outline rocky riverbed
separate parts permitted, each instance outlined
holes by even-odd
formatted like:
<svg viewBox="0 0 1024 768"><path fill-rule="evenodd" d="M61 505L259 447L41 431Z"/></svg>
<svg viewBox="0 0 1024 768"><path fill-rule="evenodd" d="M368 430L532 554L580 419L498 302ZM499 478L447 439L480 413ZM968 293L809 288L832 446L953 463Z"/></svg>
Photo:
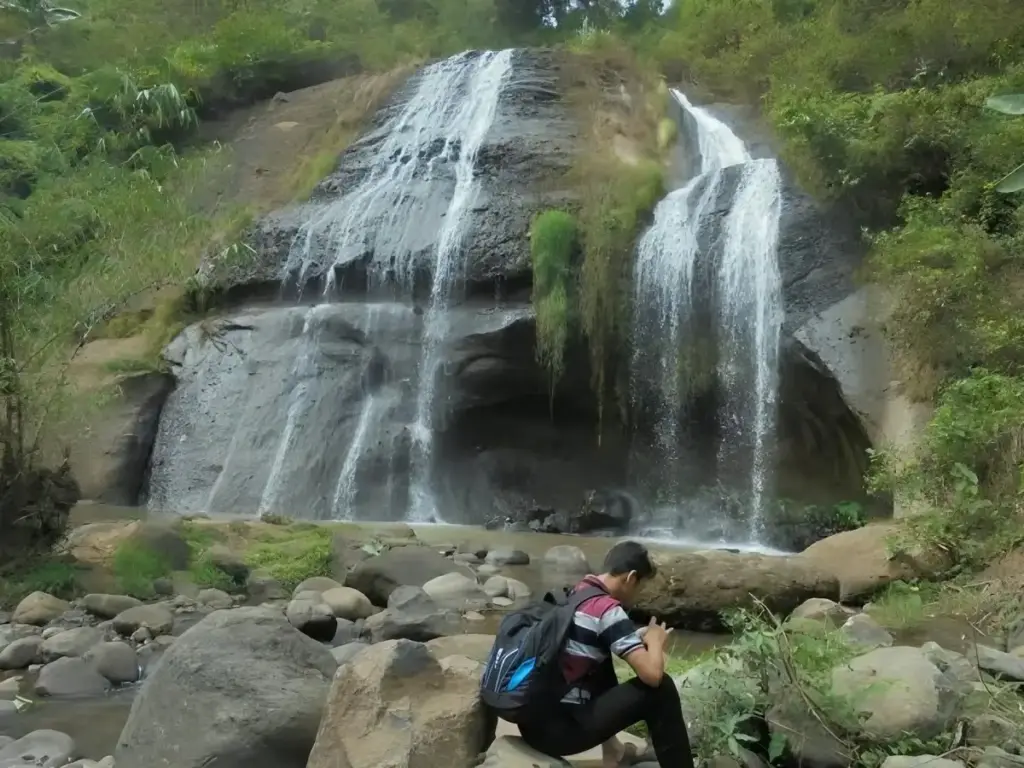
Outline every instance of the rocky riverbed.
<svg viewBox="0 0 1024 768"><path fill-rule="evenodd" d="M475 689L497 619L547 586L569 584L592 569L605 542L536 536L542 547L508 547L488 532L397 528L367 540L344 528L332 536L332 575L315 576L288 587L225 544L210 544L201 557L239 586L232 593L220 589L156 584L154 599L96 592L70 602L37 591L0 618L0 767L66 765L128 768L226 766L373 768L422 764L475 765L481 752L491 768L563 765L529 752L509 728L488 746ZM803 696L800 677L752 674L760 663L749 638L716 637L720 650L694 661L672 661L696 749L706 756L736 700L764 698L771 703L743 733L741 757L753 766L783 743L776 761L843 767L863 762L870 749L890 768L905 766L892 753L958 750L942 759L994 768L1022 765L1020 697L1010 686L1024 682L1024 622L964 655L934 643L906 646L855 605L873 588L922 568L929 558L893 558L886 553L883 527L840 534L793 558L729 552L658 550L660 576L638 607L683 627L713 626L729 608L762 605L787 622L762 636L815 652L828 696L847 700L855 715L839 734ZM97 557L128 542L158 542L169 553L187 543L179 527L153 521L81 528L71 539L72 551ZM855 561L834 557L837 547L859 554ZM796 665L808 663L801 650L790 657Z"/></svg>

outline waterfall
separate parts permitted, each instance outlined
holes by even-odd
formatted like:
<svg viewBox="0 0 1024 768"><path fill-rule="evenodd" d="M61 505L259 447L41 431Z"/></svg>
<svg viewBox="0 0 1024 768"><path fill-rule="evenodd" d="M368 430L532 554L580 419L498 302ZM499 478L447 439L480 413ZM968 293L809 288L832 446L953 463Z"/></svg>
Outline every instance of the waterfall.
<svg viewBox="0 0 1024 768"><path fill-rule="evenodd" d="M328 256L325 294L333 293L340 267L371 253L368 269L372 284L394 282L404 299L412 299L418 271L428 270L431 276L430 296L423 324L422 351L417 374L415 417L410 425L412 473L408 518L420 522L439 520L431 487L433 433L437 427L439 366L449 325L448 312L464 274L463 238L479 191L475 176L477 156L496 117L500 94L512 68L513 50L461 54L424 69L410 98L366 140L380 142L361 182L341 197L317 208L295 236L281 279L296 279L301 287L310 268ZM365 394L351 444L342 461L332 502L336 514L352 517L358 469L364 447L381 410L372 393ZM410 185L440 182L453 173L455 182L430 254L425 255L413 244L425 234L417 231L424 216L424 204L408 194ZM281 450L288 450L283 438Z"/></svg>
<svg viewBox="0 0 1024 768"><path fill-rule="evenodd" d="M681 411L698 371L707 364L705 346L715 343L715 375L723 404L718 415L723 438L717 455L720 467L735 461L745 450L749 456L749 536L758 539L765 496L769 488L777 386L777 357L782 316L781 283L776 257L781 194L778 170L774 160L753 160L746 146L728 127L705 110L692 105L683 93L671 92L695 126L700 162L698 174L681 188L670 193L655 209L654 221L639 242L634 270L634 326L631 391L634 407L650 415L656 444L657 468L653 491L657 507L678 509L687 491L683 480L686 460L682 452ZM708 234L722 189L723 169L743 165L742 177L732 197L721 239L721 256L712 260Z"/></svg>

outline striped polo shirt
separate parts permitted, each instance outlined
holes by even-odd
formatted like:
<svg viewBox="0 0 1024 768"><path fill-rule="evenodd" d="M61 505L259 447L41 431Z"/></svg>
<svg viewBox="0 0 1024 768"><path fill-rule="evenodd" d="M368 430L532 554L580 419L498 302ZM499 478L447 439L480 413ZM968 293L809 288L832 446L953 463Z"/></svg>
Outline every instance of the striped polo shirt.
<svg viewBox="0 0 1024 768"><path fill-rule="evenodd" d="M620 602L607 593L588 599L582 603L575 614L560 661L561 668L567 682L571 684L579 683L613 654L623 658L644 644L636 626L628 616ZM584 685L574 685L561 702L577 704L588 702L590 694ZM573 591L592 585L604 590L603 583L595 576L589 575L575 587Z"/></svg>

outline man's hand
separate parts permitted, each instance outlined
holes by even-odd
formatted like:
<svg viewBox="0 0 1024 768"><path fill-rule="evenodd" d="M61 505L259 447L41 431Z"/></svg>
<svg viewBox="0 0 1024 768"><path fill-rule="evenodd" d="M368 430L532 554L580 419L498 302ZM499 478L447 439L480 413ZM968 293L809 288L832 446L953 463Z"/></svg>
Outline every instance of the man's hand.
<svg viewBox="0 0 1024 768"><path fill-rule="evenodd" d="M656 617L651 617L649 624L644 630L643 638L646 646L650 649L656 648L663 649L672 630L668 628L665 624L658 624Z"/></svg>

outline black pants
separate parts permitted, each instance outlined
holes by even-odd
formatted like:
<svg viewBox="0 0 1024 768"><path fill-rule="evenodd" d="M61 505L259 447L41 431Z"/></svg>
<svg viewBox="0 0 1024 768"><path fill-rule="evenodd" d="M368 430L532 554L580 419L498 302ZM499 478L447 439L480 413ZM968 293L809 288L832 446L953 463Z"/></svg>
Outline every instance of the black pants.
<svg viewBox="0 0 1024 768"><path fill-rule="evenodd" d="M673 680L666 674L658 687L650 687L636 678L622 684L606 685L616 678L610 662L597 672L596 686L588 686L593 693L589 703L577 705L557 703L520 724L521 735L530 746L547 754L560 757L579 753L596 747L630 726L642 721L646 722L650 738L661 768L693 768L694 764L678 693Z"/></svg>

